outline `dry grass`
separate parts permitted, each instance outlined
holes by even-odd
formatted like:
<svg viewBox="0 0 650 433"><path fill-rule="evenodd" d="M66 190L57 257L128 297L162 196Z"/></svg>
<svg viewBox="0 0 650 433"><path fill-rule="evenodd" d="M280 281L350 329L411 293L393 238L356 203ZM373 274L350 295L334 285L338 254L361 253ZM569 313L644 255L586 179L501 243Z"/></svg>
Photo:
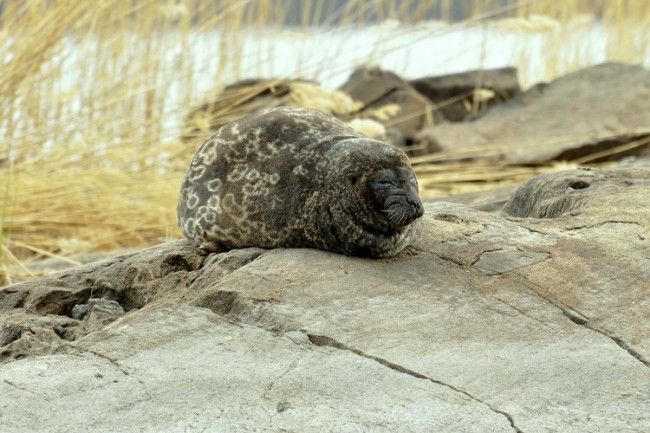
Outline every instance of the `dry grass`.
<svg viewBox="0 0 650 433"><path fill-rule="evenodd" d="M282 47L269 43L265 35L280 34L290 2L303 4L297 34L315 23L339 23L361 27L371 20L397 19L405 23L417 23L433 11L451 19L452 0L350 0L341 9L328 0L269 0L217 1L103 0L97 3L68 0L0 0L0 231L0 283L30 276L23 263L43 256L65 261L73 254L147 245L180 235L175 226L175 199L182 174L195 146L181 143L180 132L170 132L169 119L181 119L196 105L213 98L231 78L257 76ZM610 31L608 58L634 62L648 53L648 37L635 30L650 23L650 2L642 0L507 1L475 0L463 2L461 21L477 24L488 19L509 19L501 23L523 32L550 32L544 58L547 79L593 62L578 42L567 58L566 46L587 21L598 15ZM439 160L420 160L418 170L427 195L463 192L521 180L553 167L496 167L477 162L464 162L438 155ZM330 73L331 65L305 63L298 72L307 79L318 79ZM196 56L196 41L213 31L224 35L213 45L205 46L205 54ZM236 100L221 100L224 115L236 116ZM256 50L242 50L251 32L259 45ZM373 53L378 59L397 47L377 46ZM525 71L530 59L522 55L518 66ZM7 264L19 270L13 276L3 270ZM241 70L244 64L255 64L258 70ZM169 99L168 88L175 88L173 101ZM353 64L337 64L336 68L350 68Z"/></svg>

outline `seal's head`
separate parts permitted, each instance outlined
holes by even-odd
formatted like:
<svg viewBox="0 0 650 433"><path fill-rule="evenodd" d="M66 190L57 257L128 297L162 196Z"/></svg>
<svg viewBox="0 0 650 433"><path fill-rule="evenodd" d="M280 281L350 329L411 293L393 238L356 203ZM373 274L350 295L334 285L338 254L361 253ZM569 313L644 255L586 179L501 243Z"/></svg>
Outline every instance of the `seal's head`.
<svg viewBox="0 0 650 433"><path fill-rule="evenodd" d="M418 186L416 178L410 167L406 166L391 167L381 168L370 172L363 176L360 188L372 206L371 210L376 214L375 218L385 230L398 230L410 224L423 215L423 206L418 195Z"/></svg>
<svg viewBox="0 0 650 433"><path fill-rule="evenodd" d="M349 147L345 152L337 151L340 161L337 165L342 168L339 173L339 185L346 184L346 188L342 192L340 204L348 215L365 231L375 234L389 237L399 235L407 231L414 221L423 215L424 209L418 194L418 183L406 155L396 147L375 140L356 138L353 143L348 143ZM347 142L343 141L340 146L345 147ZM348 178L340 179L341 173Z"/></svg>

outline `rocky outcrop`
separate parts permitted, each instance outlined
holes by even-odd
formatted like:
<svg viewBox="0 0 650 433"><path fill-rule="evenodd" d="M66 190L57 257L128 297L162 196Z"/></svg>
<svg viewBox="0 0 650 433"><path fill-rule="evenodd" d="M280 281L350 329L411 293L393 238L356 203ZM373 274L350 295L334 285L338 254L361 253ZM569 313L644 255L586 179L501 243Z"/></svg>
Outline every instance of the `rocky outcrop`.
<svg viewBox="0 0 650 433"><path fill-rule="evenodd" d="M370 119L381 123L384 128L382 139L404 148L414 155L426 154L440 150L434 140L416 139L421 130L449 120L461 121L471 117L476 117L488 108L511 98L520 91L515 68L475 71L422 78L409 82L392 72L376 67L361 67L353 72L339 90L329 91L320 87L315 83L302 80L278 79L250 79L237 82L225 87L217 99L197 107L187 115L184 123L182 141L190 141L204 139L226 123L258 110L283 105L293 105L318 109L335 115L346 121Z"/></svg>
<svg viewBox="0 0 650 433"><path fill-rule="evenodd" d="M246 249L205 256L182 240L67 270L53 276L0 289L0 423L3 431L282 431L543 432L644 432L650 422L650 323L648 230L650 226L650 169L633 167L613 171L573 170L542 175L521 186L501 211L487 213L459 203L429 202L415 243L401 255L387 260L366 260L306 249Z"/></svg>
<svg viewBox="0 0 650 433"><path fill-rule="evenodd" d="M433 109L433 103L421 94L408 82L392 72L375 67L363 67L354 71L346 82L339 89L361 103L361 108L358 115L384 121L386 128L394 134L398 133L409 144L420 129L432 125L443 120L441 115ZM381 115L386 112L391 113L386 118Z"/></svg>
<svg viewBox="0 0 650 433"><path fill-rule="evenodd" d="M384 128L382 139L401 147L412 156L427 156L432 161L480 161L490 164L522 165L545 164L554 161L597 162L620 159L632 155L650 156L650 71L640 66L609 62L582 69L548 83L541 83L522 93L515 68L486 69L407 80L390 71L368 66L357 68L337 91L327 91L316 84L298 80L246 80L227 87L218 99L199 107L187 116L184 140L192 138L203 139L222 125L253 111L277 105L297 105L329 112L347 121L354 119L371 119L380 123Z"/></svg>
<svg viewBox="0 0 650 433"><path fill-rule="evenodd" d="M650 148L650 105L647 101L650 97L650 71L642 67L615 63L604 63L569 74L548 84L541 84L517 96L507 103L492 108L485 115L474 121L461 124L442 124L422 131L417 139L438 144L443 150L462 158L484 159L510 164L542 163L553 160L569 160L583 162L616 159L633 154L646 154Z"/></svg>
<svg viewBox="0 0 650 433"><path fill-rule="evenodd" d="M471 117L475 117L487 108L509 100L521 92L516 68L510 67L468 71L445 75L419 78L409 82L412 86L436 105L436 109L440 111L447 120L454 122L463 121Z"/></svg>

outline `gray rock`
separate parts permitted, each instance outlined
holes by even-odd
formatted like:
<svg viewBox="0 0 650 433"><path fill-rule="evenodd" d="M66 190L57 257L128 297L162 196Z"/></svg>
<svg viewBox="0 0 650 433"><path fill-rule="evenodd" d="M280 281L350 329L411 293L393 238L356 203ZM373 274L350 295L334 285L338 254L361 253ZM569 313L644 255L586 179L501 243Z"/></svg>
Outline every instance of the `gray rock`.
<svg viewBox="0 0 650 433"><path fill-rule="evenodd" d="M206 309L185 306L159 307L145 309L75 343L66 353L7 363L0 372L3 431L52 431L173 432L177 431L270 432L294 431L307 432L388 432L508 432L512 431L507 418L482 403L444 385L397 371L378 362L346 350L306 343L300 344L281 334L274 334L255 326L232 324Z"/></svg>
<svg viewBox="0 0 650 433"><path fill-rule="evenodd" d="M648 172L648 169L620 168L614 171L604 171L586 168L581 169L550 173L538 176L523 184L506 205L504 210L507 214L518 217L547 218L556 218L581 216L585 218L600 218L607 216L621 220L635 221L639 211L647 210L648 197L637 197L643 190L650 191L650 179L645 176L637 176L637 173Z"/></svg>
<svg viewBox="0 0 650 433"><path fill-rule="evenodd" d="M373 117L367 113L388 105L396 105L400 108L397 114L384 123L387 128L396 130L410 143L419 130L426 126L430 126L436 123L444 121L444 117L437 111L433 109L433 104L410 84L395 73L375 67L361 67L353 72L346 83L339 88L355 100L361 102L363 106L359 113L361 117L366 116Z"/></svg>
<svg viewBox="0 0 650 433"><path fill-rule="evenodd" d="M73 319L77 319L79 320L83 319L87 315L90 310L90 304L76 304L72 309L71 316Z"/></svg>
<svg viewBox="0 0 650 433"><path fill-rule="evenodd" d="M475 191L467 193L456 194L444 197L438 197L429 200L431 201L459 203L480 210L491 212L500 211L510 199L519 185L509 185L511 186L500 187L484 190Z"/></svg>
<svg viewBox="0 0 650 433"><path fill-rule="evenodd" d="M544 175L522 185L501 213L483 212L458 203L428 202L417 240L405 253L388 260L358 259L310 249L242 250L204 256L181 240L130 255L91 264L53 276L0 289L0 300L23 294L23 301L0 304L3 363L0 367L0 431L115 431L486 432L645 432L650 424L650 275L648 237L650 222L649 169L632 167L608 172L575 170ZM124 306L125 314L96 329L85 328L87 322L65 316L88 287L94 296L113 300ZM570 188L573 181L589 183L589 187Z"/></svg>
<svg viewBox="0 0 650 433"><path fill-rule="evenodd" d="M7 267L8 273L12 276L12 280L17 281L22 281L28 279L32 279L33 275L40 276L50 273L64 270L73 266L70 262L61 261L60 259L46 258L22 263L20 266L16 264L11 264ZM66 255L73 262L77 262L80 264L85 264L101 260L118 255L131 253L137 251L132 249L125 249L123 250L118 250L80 254Z"/></svg>
<svg viewBox="0 0 650 433"><path fill-rule="evenodd" d="M452 156L520 164L525 163L536 163L554 160L579 160L589 154L589 161L615 159L632 154L646 154L650 148L650 72L642 67L615 63L605 63L569 74L548 84L537 86L490 110L477 120L461 124L447 123L436 125L421 133L428 139L437 143Z"/></svg>
<svg viewBox="0 0 650 433"><path fill-rule="evenodd" d="M477 106L474 96L474 89L481 89L488 90L494 93L494 97L478 105L483 114L487 108L509 100L519 94L521 90L517 75L517 69L512 67L504 67L504 68L476 70L438 76L427 77L411 80L410 84L420 93L437 105L446 119L453 122L459 122L482 113L474 113L473 108Z"/></svg>
<svg viewBox="0 0 650 433"><path fill-rule="evenodd" d="M381 99L388 93L396 89L402 88L406 81L393 72L376 67L367 67L363 66L355 70L344 84L340 86L339 90L343 91L349 95L355 100L360 102L366 106Z"/></svg>
<svg viewBox="0 0 650 433"><path fill-rule="evenodd" d="M99 322L101 326L107 324L125 314L125 312L122 306L117 302L113 300L93 298L90 298L87 303L75 305L72 309L71 316L73 319L84 320L87 322Z"/></svg>
<svg viewBox="0 0 650 433"><path fill-rule="evenodd" d="M546 252L524 251L517 249L509 249L507 250L488 251L482 254L473 266L476 269L487 275L497 275L516 270L526 266L529 266L550 258L550 254Z"/></svg>

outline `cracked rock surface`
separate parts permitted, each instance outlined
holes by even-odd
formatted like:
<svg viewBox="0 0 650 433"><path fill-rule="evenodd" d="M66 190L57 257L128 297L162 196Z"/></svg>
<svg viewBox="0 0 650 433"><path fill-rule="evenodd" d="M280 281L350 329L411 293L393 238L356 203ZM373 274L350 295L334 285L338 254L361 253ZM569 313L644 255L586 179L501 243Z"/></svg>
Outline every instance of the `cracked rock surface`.
<svg viewBox="0 0 650 433"><path fill-rule="evenodd" d="M650 169L630 168L610 171L574 170L538 176L520 187L500 212L486 212L457 203L428 203L416 242L403 254L388 260L359 259L308 249L244 249L206 256L182 240L63 271L46 278L0 288L0 432L62 431L371 432L647 432L650 425L650 250L647 237L650 224Z"/></svg>

